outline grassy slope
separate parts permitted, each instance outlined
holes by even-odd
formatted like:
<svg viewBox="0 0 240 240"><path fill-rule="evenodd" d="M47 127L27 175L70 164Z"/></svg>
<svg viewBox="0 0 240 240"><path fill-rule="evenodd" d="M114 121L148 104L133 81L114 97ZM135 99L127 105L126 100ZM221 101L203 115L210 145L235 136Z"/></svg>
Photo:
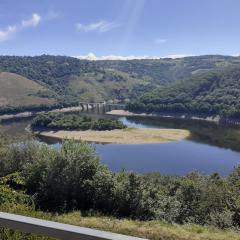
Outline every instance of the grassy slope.
<svg viewBox="0 0 240 240"><path fill-rule="evenodd" d="M0 74L0 107L8 105L9 106L23 106L32 105L49 104L53 102L54 101L47 98L43 98L35 95L40 91L47 91L44 87L37 83L14 73L2 72Z"/></svg>
<svg viewBox="0 0 240 240"><path fill-rule="evenodd" d="M55 91L65 99L78 100L84 100L88 101L93 100L97 101L102 100L116 99L135 98L143 94L148 90L155 89L156 86L166 84L188 78L197 73L230 66L239 66L240 62L240 58L221 56L206 56L190 57L179 59L138 60L120 61L85 61L74 58L61 56L51 56L44 55L36 57L26 57L0 56L0 71L10 72L15 73L42 84ZM143 84L145 87L138 88L139 84ZM6 103L5 99L0 100ZM134 93L130 91L134 88ZM25 103L29 104L28 99ZM149 85L144 84L149 83Z"/></svg>
<svg viewBox="0 0 240 240"><path fill-rule="evenodd" d="M95 228L108 231L129 235L141 237L149 239L158 240L224 240L228 239L235 240L240 239L239 232L229 231L231 230L225 231L221 230L211 227L204 227L196 225L185 225L169 224L164 222L158 221L137 221L125 219L120 220L118 219L107 217L81 217L79 213L75 212L76 213L72 213L56 217L56 220L61 222L87 227Z"/></svg>
<svg viewBox="0 0 240 240"><path fill-rule="evenodd" d="M114 99L119 97L126 98L128 97L128 95L133 87L139 84L144 84L145 81L130 77L129 74L114 70L115 71L109 70L105 70L105 74L97 73L98 74L90 73L86 73L81 76L74 75L69 77L69 88L75 96L82 100L99 101Z"/></svg>
<svg viewBox="0 0 240 240"><path fill-rule="evenodd" d="M112 217L102 216L82 216L79 212L75 212L66 214L58 215L54 215L49 213L45 213L37 211L32 211L22 206L15 206L10 207L9 209L0 209L2 210L27 216L55 221L63 223L92 228L107 231L128 235L140 237L149 239L154 240L227 240L239 240L240 236L238 231L230 230L220 230L213 227L205 227L197 225L185 225L171 224L160 221L137 221L126 219L117 219ZM10 235L13 240L27 239L25 240L50 239L45 237L36 237L29 235L23 235L18 232L13 233L6 230L4 230L4 234L0 229L0 235L1 239L10 239L10 238L2 238L3 235L8 236Z"/></svg>

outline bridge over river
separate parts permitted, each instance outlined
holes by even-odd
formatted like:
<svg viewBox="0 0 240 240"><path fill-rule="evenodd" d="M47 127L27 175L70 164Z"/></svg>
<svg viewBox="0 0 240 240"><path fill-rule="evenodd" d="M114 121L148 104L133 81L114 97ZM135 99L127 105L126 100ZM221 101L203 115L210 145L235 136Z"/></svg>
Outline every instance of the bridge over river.
<svg viewBox="0 0 240 240"><path fill-rule="evenodd" d="M94 110L98 112L105 112L113 110L125 109L125 104L114 103L100 102L79 102L79 104L82 108L84 110L88 110L86 111L93 110Z"/></svg>

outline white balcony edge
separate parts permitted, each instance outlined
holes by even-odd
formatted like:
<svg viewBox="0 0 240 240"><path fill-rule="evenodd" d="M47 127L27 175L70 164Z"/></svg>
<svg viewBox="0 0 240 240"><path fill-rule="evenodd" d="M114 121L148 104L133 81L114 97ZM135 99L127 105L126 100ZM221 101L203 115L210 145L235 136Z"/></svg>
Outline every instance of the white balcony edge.
<svg viewBox="0 0 240 240"><path fill-rule="evenodd" d="M0 227L5 228L22 231L22 232L29 233L51 237L63 240L121 240L143 240L143 238L134 237L102 231L81 227L49 221L28 217L12 214L0 212Z"/></svg>

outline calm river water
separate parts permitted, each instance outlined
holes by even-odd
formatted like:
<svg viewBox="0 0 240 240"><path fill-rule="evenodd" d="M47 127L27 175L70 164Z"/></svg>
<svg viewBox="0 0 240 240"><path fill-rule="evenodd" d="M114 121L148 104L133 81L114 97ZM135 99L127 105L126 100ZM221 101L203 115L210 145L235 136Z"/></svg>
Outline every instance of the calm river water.
<svg viewBox="0 0 240 240"><path fill-rule="evenodd" d="M94 144L97 152L101 157L101 161L114 171L118 171L122 169L143 173L150 172L160 172L161 174L182 175L195 170L205 174L209 174L214 172L218 172L223 175L229 174L234 167L240 163L240 129L235 127L227 127L211 123L196 121L191 121L155 118L135 117L122 117L117 118L129 126L138 127L177 128L187 129L191 131L191 136L187 139L169 143L153 144L128 145L112 144ZM1 124L3 130L11 136L22 135L27 135L25 128L31 121L31 119L22 119L9 121ZM61 143L47 139L40 139L40 140L56 148L60 147ZM96 118L100 115L94 115ZM105 115L103 117L110 117Z"/></svg>

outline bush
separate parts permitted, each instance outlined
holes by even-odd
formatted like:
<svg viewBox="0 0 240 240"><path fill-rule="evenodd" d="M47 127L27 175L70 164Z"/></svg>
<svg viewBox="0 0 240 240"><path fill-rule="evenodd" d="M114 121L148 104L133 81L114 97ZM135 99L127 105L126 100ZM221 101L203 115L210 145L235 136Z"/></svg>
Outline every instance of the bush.
<svg viewBox="0 0 240 240"><path fill-rule="evenodd" d="M204 225L208 224L223 228L233 227L240 228L240 184L239 180L240 172L240 167L236 167L228 177L222 177L217 173L210 176L203 176L195 172L182 177L172 176L162 176L158 174L149 174L143 175L122 171L118 173L114 173L101 164L93 146L85 142L78 142L71 140L63 143L59 151L46 145L29 142L18 144L6 144L2 140L0 164L4 160L4 167L1 171L1 175L12 174L0 179L0 207L7 203L15 205L19 203L32 206L31 198L39 209L60 213L75 210L99 212L119 217L128 217L143 220L163 220L174 223L192 223Z"/></svg>
<svg viewBox="0 0 240 240"><path fill-rule="evenodd" d="M67 114L67 115L56 113L46 113L40 115L35 118L32 124L33 129L34 128L49 128L59 130L57 129L70 130L89 130L89 129L101 131L108 130L119 129L123 129L127 127L126 125L119 121L107 119L96 119L96 120L89 117L83 117L76 114Z"/></svg>

